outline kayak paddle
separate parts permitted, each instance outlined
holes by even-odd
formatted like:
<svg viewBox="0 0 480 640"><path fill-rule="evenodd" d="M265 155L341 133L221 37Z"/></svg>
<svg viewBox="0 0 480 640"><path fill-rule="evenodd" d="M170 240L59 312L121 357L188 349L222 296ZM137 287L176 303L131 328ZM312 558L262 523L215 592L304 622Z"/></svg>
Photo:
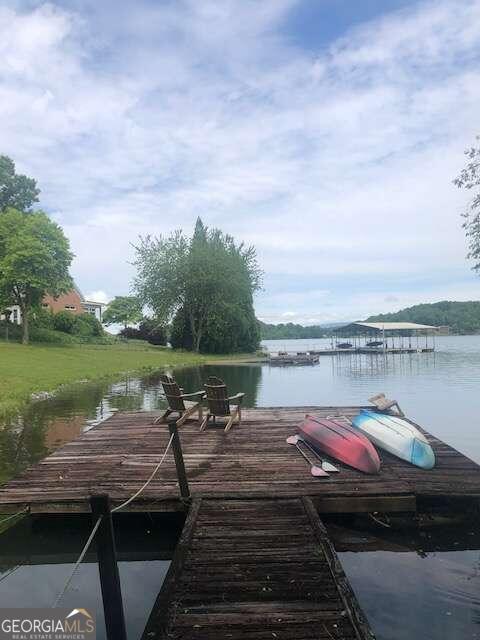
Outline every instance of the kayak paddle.
<svg viewBox="0 0 480 640"><path fill-rule="evenodd" d="M299 435L298 437L299 441L303 443L307 447L311 453L317 457L321 463L322 469L330 473L338 473L339 469L332 464L322 458L318 452L305 440Z"/></svg>
<svg viewBox="0 0 480 640"><path fill-rule="evenodd" d="M302 456L307 462L310 466L311 475L315 477L327 477L330 475L320 467L312 463L311 461L301 449L298 444L299 438L295 435L287 438L287 443L295 446Z"/></svg>

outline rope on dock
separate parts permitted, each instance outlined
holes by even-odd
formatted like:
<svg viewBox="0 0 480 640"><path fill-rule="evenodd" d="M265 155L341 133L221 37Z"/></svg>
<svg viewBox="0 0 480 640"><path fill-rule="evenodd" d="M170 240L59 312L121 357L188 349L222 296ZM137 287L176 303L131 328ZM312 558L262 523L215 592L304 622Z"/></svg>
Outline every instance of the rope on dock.
<svg viewBox="0 0 480 640"><path fill-rule="evenodd" d="M52 607L53 608L58 607L86 554L103 519L103 514L97 520L74 566L62 590L56 599ZM152 473L142 487L136 492L126 501L112 510L113 513L123 508L132 502L135 498L139 496L152 480L166 457L172 443L175 434L172 434L162 457Z"/></svg>
<svg viewBox="0 0 480 640"><path fill-rule="evenodd" d="M0 577L0 582L4 581L6 579L17 570L19 569L21 565L17 565L14 567L9 571Z"/></svg>
<svg viewBox="0 0 480 640"><path fill-rule="evenodd" d="M78 558L62 590L52 606L52 608L56 608L59 604L64 596L73 578L85 556L101 523L103 516L99 516L91 532L89 537Z"/></svg>
<svg viewBox="0 0 480 640"><path fill-rule="evenodd" d="M24 513L27 513L29 510L29 508L27 507L18 512L10 515L0 520L0 525Z"/></svg>
<svg viewBox="0 0 480 640"><path fill-rule="evenodd" d="M116 512L127 506L129 504L137 497L140 495L153 479L166 457L172 443L174 436L173 432L162 457L152 473L148 479L140 489L134 494L130 498L120 505L112 509L112 513Z"/></svg>

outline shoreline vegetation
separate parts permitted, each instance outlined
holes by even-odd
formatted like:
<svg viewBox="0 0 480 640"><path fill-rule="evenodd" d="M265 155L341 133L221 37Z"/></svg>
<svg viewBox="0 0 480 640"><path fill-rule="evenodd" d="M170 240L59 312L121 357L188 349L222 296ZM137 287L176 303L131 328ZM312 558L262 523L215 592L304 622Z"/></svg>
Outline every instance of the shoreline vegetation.
<svg viewBox="0 0 480 640"><path fill-rule="evenodd" d="M107 378L117 379L128 373L147 374L152 371L170 368L208 364L225 360L229 362L255 362L261 360L254 354L200 354L151 345L135 341L108 345L90 344L54 345L37 343L26 346L18 343L0 342L0 420L10 417L21 411L30 401L47 397L66 385L87 381L94 381Z"/></svg>

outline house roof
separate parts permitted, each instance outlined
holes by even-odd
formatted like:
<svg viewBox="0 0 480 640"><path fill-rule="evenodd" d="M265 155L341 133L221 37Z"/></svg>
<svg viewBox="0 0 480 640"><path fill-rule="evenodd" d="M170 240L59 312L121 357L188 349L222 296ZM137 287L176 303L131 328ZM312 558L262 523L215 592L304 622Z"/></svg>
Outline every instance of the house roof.
<svg viewBox="0 0 480 640"><path fill-rule="evenodd" d="M103 303L98 302L82 299L82 305L88 305L100 307L107 306Z"/></svg>

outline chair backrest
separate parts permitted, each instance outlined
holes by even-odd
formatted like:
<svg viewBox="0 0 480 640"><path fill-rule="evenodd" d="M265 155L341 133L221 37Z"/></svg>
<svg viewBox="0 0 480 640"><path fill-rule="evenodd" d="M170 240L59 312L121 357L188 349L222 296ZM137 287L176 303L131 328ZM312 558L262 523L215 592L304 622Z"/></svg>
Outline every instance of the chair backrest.
<svg viewBox="0 0 480 640"><path fill-rule="evenodd" d="M174 411L185 411L185 405L183 400L181 397L182 391L177 383L173 377L163 374L159 376L170 409Z"/></svg>
<svg viewBox="0 0 480 640"><path fill-rule="evenodd" d="M219 378L211 376L207 380L207 382L204 386L206 393L206 397L209 411L212 415L219 416L225 416L230 415L230 404L228 399L227 388L224 382Z"/></svg>

